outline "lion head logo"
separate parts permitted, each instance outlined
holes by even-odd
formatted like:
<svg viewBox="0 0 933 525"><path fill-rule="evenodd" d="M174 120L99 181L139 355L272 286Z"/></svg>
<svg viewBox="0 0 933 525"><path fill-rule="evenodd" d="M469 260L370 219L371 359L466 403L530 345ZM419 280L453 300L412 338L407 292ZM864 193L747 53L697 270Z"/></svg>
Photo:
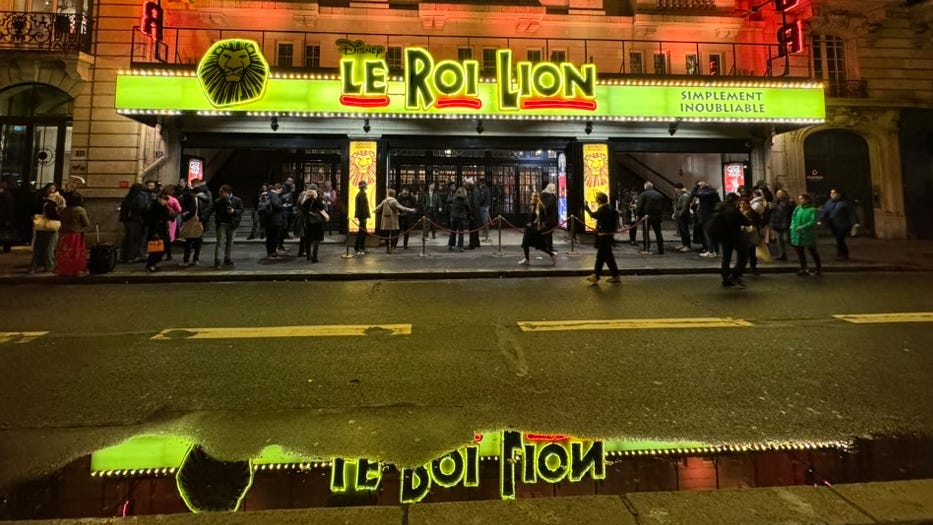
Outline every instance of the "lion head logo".
<svg viewBox="0 0 933 525"><path fill-rule="evenodd" d="M198 67L198 77L203 89L211 104L216 107L226 107L259 100L263 96L269 75L270 67L259 51L260 45L252 40L229 39L216 42L203 57Z"/></svg>

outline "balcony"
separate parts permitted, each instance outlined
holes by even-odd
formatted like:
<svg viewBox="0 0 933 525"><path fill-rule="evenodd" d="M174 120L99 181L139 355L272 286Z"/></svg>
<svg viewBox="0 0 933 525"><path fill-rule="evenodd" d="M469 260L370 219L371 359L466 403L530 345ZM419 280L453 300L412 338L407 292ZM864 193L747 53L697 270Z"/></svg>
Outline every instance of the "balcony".
<svg viewBox="0 0 933 525"><path fill-rule="evenodd" d="M89 16L81 14L11 11L0 11L0 50L17 50L63 52L73 51L90 52L92 37L92 22Z"/></svg>
<svg viewBox="0 0 933 525"><path fill-rule="evenodd" d="M713 76L753 78L811 78L807 55L780 56L778 44L755 43L588 39L478 36L381 34L220 29L164 27L162 40L156 42L137 28L133 30L131 62L132 68L189 68L195 66L214 41L232 38L244 38L258 42L266 59L275 70L287 72L336 72L338 67L337 41L343 39L400 49L414 42L429 49L436 59L455 59L467 47L479 61L486 75L494 74L494 64L482 64L484 50L506 48L513 50L517 60L587 63L595 63L601 78L632 77L684 77L701 78ZM401 73L400 63L388 63L392 72ZM286 42L288 53L279 54Z"/></svg>

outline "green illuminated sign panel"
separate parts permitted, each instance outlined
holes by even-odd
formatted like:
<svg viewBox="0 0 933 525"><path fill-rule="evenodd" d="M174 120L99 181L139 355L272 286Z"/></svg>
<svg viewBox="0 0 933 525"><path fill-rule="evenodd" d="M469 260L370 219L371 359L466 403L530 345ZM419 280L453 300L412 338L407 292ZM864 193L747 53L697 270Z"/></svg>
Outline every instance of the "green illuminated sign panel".
<svg viewBox="0 0 933 525"><path fill-rule="evenodd" d="M225 40L214 45L199 65L197 76L167 72L135 71L117 76L116 109L123 114L150 114L192 112L211 114L284 115L324 117L382 117L437 116L467 118L535 118L603 120L674 120L820 123L825 117L825 102L822 85L774 81L767 82L681 81L598 81L595 65L514 62L510 49L497 50L496 81L483 81L477 60L436 60L428 50L413 47L404 49L402 78L391 77L380 46L369 46L359 41L341 40L340 75L272 75L253 41Z"/></svg>

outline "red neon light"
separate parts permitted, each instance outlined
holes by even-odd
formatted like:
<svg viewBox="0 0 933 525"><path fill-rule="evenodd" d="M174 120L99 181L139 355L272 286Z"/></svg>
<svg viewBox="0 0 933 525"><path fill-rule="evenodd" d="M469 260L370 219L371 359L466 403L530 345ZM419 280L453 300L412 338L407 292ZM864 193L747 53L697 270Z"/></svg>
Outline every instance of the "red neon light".
<svg viewBox="0 0 933 525"><path fill-rule="evenodd" d="M533 441L546 441L550 442L557 441L564 441L570 439L570 437L566 435L559 435L537 434L525 434L524 436L526 440Z"/></svg>
<svg viewBox="0 0 933 525"><path fill-rule="evenodd" d="M457 107L464 108L479 109L482 107L482 103L481 99L461 97L439 97L434 105L439 109Z"/></svg>
<svg viewBox="0 0 933 525"><path fill-rule="evenodd" d="M800 0L775 0L775 10L779 13L788 11L798 6Z"/></svg>
<svg viewBox="0 0 933 525"><path fill-rule="evenodd" d="M341 95L340 99L340 103L345 106L364 107L385 107L389 105L390 101L388 96L367 97L348 95Z"/></svg>
<svg viewBox="0 0 933 525"><path fill-rule="evenodd" d="M478 443L482 441L483 439L483 434L480 434L478 433L474 435L474 442Z"/></svg>
<svg viewBox="0 0 933 525"><path fill-rule="evenodd" d="M572 109L596 111L596 101L570 100L558 100L540 99L538 100L527 100L522 103L522 109Z"/></svg>

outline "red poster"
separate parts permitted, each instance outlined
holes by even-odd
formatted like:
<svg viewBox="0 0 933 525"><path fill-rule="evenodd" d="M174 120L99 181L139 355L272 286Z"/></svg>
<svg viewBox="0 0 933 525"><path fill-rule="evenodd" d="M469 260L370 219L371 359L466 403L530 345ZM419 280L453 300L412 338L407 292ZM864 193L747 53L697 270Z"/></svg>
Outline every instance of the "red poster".
<svg viewBox="0 0 933 525"><path fill-rule="evenodd" d="M743 163L729 163L724 164L723 181L723 190L724 194L737 192L738 187L745 184L745 168Z"/></svg>

